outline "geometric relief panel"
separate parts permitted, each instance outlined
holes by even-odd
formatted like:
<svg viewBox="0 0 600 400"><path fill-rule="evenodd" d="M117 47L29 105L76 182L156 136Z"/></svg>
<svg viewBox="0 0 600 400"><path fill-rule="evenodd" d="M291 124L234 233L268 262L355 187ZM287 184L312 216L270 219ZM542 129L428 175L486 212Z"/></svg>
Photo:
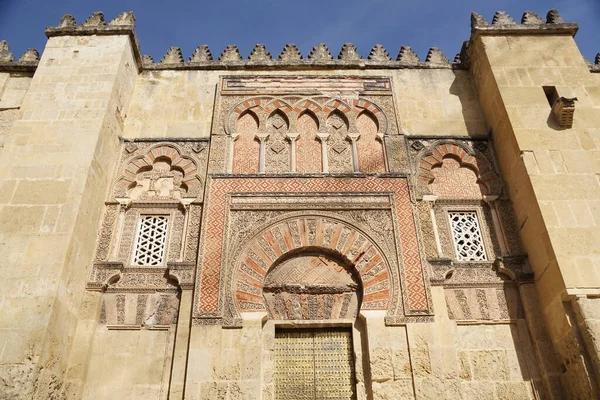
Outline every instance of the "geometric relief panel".
<svg viewBox="0 0 600 400"><path fill-rule="evenodd" d="M524 313L517 287L507 286L502 288L492 287L487 288L483 287L479 288L447 288L444 290L449 318L453 320L473 321L490 320L512 320L524 318Z"/></svg>
<svg viewBox="0 0 600 400"><path fill-rule="evenodd" d="M235 193L253 194L274 194L343 193L345 197L365 193L390 194L394 206L393 215L397 220L397 235L393 235L400 251L400 277L406 292L402 293L406 314L422 314L430 309L417 238L415 221L406 178L388 177L297 177L282 179L275 177L254 178L229 176L209 179L209 194L206 205L204 228L202 233L197 281L194 313L194 317L222 317L224 296L221 292L221 285L227 277L223 268L225 264L223 252L227 220L229 215L228 200ZM292 224L283 224L263 232L266 236L260 240L261 247L247 248L244 271L249 277L246 291L254 296L243 299L248 304L247 310L263 307L262 285L269 269L288 250L304 247L299 241L305 240L323 243L322 248L334 248L343 255L355 248L358 232L353 238L351 230L342 236L343 226L332 224L330 228L317 228L319 217L294 219ZM373 283L373 289L366 288L365 273L361 277L364 293L381 287ZM379 300L375 294L371 298L366 293L362 300L364 308L371 300ZM367 268L374 270L377 260ZM345 257L352 263L353 258Z"/></svg>
<svg viewBox="0 0 600 400"><path fill-rule="evenodd" d="M465 199L482 198L484 192L479 184L475 172L468 168L460 165L458 161L451 157L445 157L441 166L437 166L432 168L431 172L434 177L432 184L431 182L432 193L442 198L457 199Z"/></svg>

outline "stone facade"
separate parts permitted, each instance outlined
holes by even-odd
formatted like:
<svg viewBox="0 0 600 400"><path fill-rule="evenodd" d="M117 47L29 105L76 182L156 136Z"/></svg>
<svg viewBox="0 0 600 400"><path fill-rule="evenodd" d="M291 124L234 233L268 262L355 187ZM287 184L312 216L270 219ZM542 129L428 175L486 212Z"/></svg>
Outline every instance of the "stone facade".
<svg viewBox="0 0 600 400"><path fill-rule="evenodd" d="M4 260L0 272L6 284L0 295L0 399L265 399L334 398L364 400L405 399L588 399L600 397L600 314L597 303L600 292L600 186L597 179L600 138L600 54L592 64L582 57L573 39L578 27L551 10L545 19L527 11L519 24L504 12L496 12L491 23L473 13L471 38L452 62L433 47L422 62L410 47L402 46L395 61L380 44L364 58L353 44L344 44L336 59L325 44L316 45L306 58L290 43L277 55L259 43L246 60L235 46L228 46L216 60L206 45L199 46L188 60L173 46L158 63L140 53L132 13L122 13L109 22L98 12L79 25L69 14L45 32L49 40L41 56L32 48L17 59L4 41L0 43L0 243Z"/></svg>

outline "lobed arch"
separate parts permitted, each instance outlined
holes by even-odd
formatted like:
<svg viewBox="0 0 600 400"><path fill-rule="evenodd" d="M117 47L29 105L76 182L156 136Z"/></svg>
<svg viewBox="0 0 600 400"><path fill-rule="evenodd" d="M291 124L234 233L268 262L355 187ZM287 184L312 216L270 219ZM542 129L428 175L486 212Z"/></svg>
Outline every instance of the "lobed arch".
<svg viewBox="0 0 600 400"><path fill-rule="evenodd" d="M339 111L349 122L349 126L353 127L353 119L366 110L375 121L378 128L378 134L383 135L388 134L389 124L388 119L383 110L377 105L370 101L363 98L355 99L350 103L345 102L339 99L305 98L291 103L285 99L269 96L259 96L242 101L232 108L227 117L224 125L225 133L230 135L236 132L235 124L238 118L249 110L253 110L259 121L259 126L263 126L263 120L275 110L280 110L286 115L292 127L295 125L295 119L307 110L313 113L317 119L320 127L335 110ZM322 106L317 99L321 99Z"/></svg>
<svg viewBox="0 0 600 400"><path fill-rule="evenodd" d="M359 282L359 295L362 305L359 309L368 310L387 310L389 314L398 307L394 300L398 298L399 282L395 282L397 275L392 273L388 260L376 243L365 233L356 227L341 220L328 216L316 215L288 217L260 230L248 241L234 262L231 283L231 291L235 305L233 312L238 313L253 311L266 311L266 305L263 296L263 290L268 274L281 263L304 254L320 254L339 260L340 264L346 265Z"/></svg>
<svg viewBox="0 0 600 400"><path fill-rule="evenodd" d="M466 168L474 172L477 178L477 182L482 188L483 195L500 196L502 189L500 179L485 156L476 150L472 150L463 144L454 142L438 142L429 148L423 151L418 159L417 174L417 185L420 195L431 194L430 184L434 181L435 177L432 170L443 165L444 159L451 158L458 162L461 168Z"/></svg>
<svg viewBox="0 0 600 400"><path fill-rule="evenodd" d="M378 130L378 135L382 136L388 133L388 122L387 118L385 114L381 108L375 104L363 98L353 100L353 105L358 108L364 110L358 113L359 116L363 112L367 112L373 118L376 123Z"/></svg>
<svg viewBox="0 0 600 400"><path fill-rule="evenodd" d="M119 197L123 198L127 197L128 190L136 186L139 173L151 171L153 166L156 162L163 161L167 162L171 171L178 171L181 175L180 187L186 191L186 197L197 197L201 189L202 178L198 175L198 166L194 160L187 156L183 155L183 151L175 144L159 144L149 147L145 154L132 157L123 163L124 167L121 174L115 182L111 191L114 197Z"/></svg>

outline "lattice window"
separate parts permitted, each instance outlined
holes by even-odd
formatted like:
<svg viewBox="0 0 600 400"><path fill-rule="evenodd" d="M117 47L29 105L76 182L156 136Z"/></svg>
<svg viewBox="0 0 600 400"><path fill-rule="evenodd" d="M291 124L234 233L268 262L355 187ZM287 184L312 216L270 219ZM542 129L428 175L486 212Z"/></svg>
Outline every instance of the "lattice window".
<svg viewBox="0 0 600 400"><path fill-rule="evenodd" d="M450 223L454 244L456 255L458 261L483 261L487 260L480 227L476 212L463 211L459 212L449 212Z"/></svg>
<svg viewBox="0 0 600 400"><path fill-rule="evenodd" d="M134 250L133 264L138 265L162 265L164 258L166 246L166 242L168 227L168 217L164 216L142 216L139 221Z"/></svg>

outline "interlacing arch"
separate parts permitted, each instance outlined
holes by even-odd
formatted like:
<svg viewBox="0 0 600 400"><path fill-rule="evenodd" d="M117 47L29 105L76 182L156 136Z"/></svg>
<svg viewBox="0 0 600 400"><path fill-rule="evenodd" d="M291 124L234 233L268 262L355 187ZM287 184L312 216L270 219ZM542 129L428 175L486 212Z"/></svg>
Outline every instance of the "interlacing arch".
<svg viewBox="0 0 600 400"><path fill-rule="evenodd" d="M348 102L340 99L322 96L316 96L312 98L259 96L245 100L234 106L226 117L224 126L225 132L232 137L228 171L235 173L293 173L297 172L354 173L358 172L375 173L383 173L387 171L384 153L383 135L387 134L388 122L384 112L376 105L365 99L355 99ZM317 123L318 135L312 134L310 141L315 143L321 148L322 156L316 156L312 145L302 139L304 134L297 127L298 120L305 114L311 115ZM275 113L279 113L288 123L285 140L279 140L273 147L271 142L268 121ZM249 133L239 128L248 124L236 124L250 112L258 120L258 132ZM297 154L304 155L298 159L305 160L307 146L311 155L309 159L320 163L316 168L297 164ZM368 132L360 132L356 124L358 118L366 115L375 123L368 126ZM340 123L328 123L333 117L343 120L346 126L343 130ZM277 165L270 165L273 159L277 160ZM260 156L247 158L257 152ZM286 156L290 161L284 162ZM252 147L252 151L244 147ZM238 140L244 135L244 140ZM244 153L244 159L239 158Z"/></svg>

